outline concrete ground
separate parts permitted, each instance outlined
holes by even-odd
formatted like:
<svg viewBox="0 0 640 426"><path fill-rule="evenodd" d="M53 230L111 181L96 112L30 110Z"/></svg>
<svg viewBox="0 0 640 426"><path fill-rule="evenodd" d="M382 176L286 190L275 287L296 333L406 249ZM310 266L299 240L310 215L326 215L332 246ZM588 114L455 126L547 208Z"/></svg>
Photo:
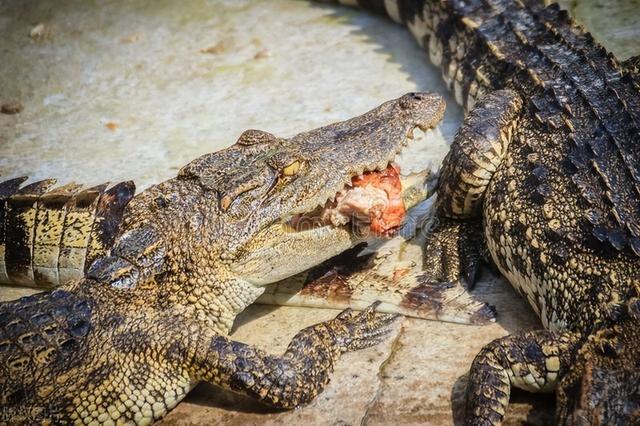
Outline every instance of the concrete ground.
<svg viewBox="0 0 640 426"><path fill-rule="evenodd" d="M246 128L258 128L285 136L362 113L381 102L415 89L447 93L438 76L405 30L386 21L356 11L289 0L198 0L183 2L141 0L129 2L55 1L12 2L0 0L0 105L21 109L16 115L0 114L0 174L3 178L27 174L35 179L58 177L63 184L72 180L90 185L106 181L133 179L141 189L174 175L179 167L201 154L229 146ZM477 297L495 305L499 313L497 322L487 326L466 326L405 318L382 345L342 357L328 387L310 406L291 412L277 412L208 385L200 385L161 422L165 424L451 424L459 419L467 371L475 354L490 340L515 331L541 327L533 313L505 282L486 273L475 291ZM333 317L337 312L329 310L255 305L239 316L232 337L279 354L299 328ZM640 1L582 0L564 3L609 48L623 58L639 53ZM431 165L441 160L463 115L447 94L448 113L440 127L412 147L411 156ZM547 424L552 422L553 398L515 393L507 424ZM0 299L9 300L34 290L0 287Z"/></svg>

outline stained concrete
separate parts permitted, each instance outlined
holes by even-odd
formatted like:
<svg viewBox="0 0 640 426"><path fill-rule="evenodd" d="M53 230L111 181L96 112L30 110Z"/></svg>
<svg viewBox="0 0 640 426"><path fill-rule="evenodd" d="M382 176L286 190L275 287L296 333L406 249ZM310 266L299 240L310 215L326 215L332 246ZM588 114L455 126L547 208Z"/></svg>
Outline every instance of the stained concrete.
<svg viewBox="0 0 640 426"><path fill-rule="evenodd" d="M128 179L134 179L140 189L175 175L177 169L194 157L230 145L245 128L259 128L284 136L358 114L386 100L411 90L429 90L446 93L438 74L403 28L356 11L287 0L225 0L101 2L60 0L55 2L37 1L27 3L0 1L0 75L0 105L19 106L23 111L14 115L0 114L0 176L9 177L27 174L34 179L58 177L63 184L72 180L88 184ZM379 346L342 357L328 387L310 406L291 412L277 412L209 385L200 385L161 422L165 424L449 424L459 419L468 366L479 349L492 339L514 331L541 327L536 317L506 283L486 272L474 294L495 305L499 313L498 322L487 326L467 326L409 319L401 320L392 336ZM286 307L252 306L239 316L232 337L276 353L283 351L291 337L302 327L333 317L336 311ZM639 53L640 15L637 1L586 0L564 4L622 59ZM461 120L461 112L447 94L448 112L439 129L413 145L409 157L437 165ZM553 398L514 394L507 424L549 424L552 420ZM32 291L0 287L0 299L8 300Z"/></svg>

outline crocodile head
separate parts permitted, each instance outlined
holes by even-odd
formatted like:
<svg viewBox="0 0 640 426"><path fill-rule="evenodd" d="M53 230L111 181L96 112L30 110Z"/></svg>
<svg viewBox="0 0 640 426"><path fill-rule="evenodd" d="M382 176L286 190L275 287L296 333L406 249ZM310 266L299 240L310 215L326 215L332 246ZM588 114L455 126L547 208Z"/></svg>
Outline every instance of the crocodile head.
<svg viewBox="0 0 640 426"><path fill-rule="evenodd" d="M279 138L269 133L256 130L245 131L235 144L224 150L202 156L181 169L178 179L197 182L205 193L214 193L216 202L208 210L216 224L208 238L215 257L222 260L226 272L256 285L265 285L307 269L351 247L363 238L352 226L295 220L323 207L358 176L367 172L387 169L415 129L426 130L436 125L442 118L445 106L444 100L438 95L429 93L410 93L380 106L358 117L299 134L289 139Z"/></svg>
<svg viewBox="0 0 640 426"><path fill-rule="evenodd" d="M622 318L614 325L600 330L588 337L566 375L562 379L558 388L557 419L559 424L627 425L640 423L640 344L640 299L633 298L627 305L627 312L622 314Z"/></svg>

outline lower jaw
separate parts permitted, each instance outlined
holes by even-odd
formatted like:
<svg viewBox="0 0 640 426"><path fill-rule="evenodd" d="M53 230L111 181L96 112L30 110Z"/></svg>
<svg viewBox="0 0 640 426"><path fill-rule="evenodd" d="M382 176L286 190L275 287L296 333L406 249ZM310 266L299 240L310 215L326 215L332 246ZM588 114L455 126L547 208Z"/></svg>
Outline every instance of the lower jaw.
<svg viewBox="0 0 640 426"><path fill-rule="evenodd" d="M271 229L269 246L252 252L244 258L238 268L238 272L250 282L257 286L267 285L295 275L321 263L353 247L366 239L353 234L346 226L324 226L302 231L292 232L288 225L282 224L281 230Z"/></svg>

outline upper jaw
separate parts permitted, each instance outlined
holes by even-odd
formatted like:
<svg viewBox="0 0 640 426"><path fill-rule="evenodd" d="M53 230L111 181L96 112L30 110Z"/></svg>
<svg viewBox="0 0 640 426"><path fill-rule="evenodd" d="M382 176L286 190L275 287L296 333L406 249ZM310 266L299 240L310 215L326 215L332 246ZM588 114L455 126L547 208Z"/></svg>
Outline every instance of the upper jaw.
<svg viewBox="0 0 640 426"><path fill-rule="evenodd" d="M439 94L426 93L411 93L387 102L360 116L298 135L291 139L291 144L298 144L309 151L308 158L310 166L297 182L299 187L314 188L313 193L290 193L296 190L294 185L291 192L285 191L282 198L296 201L288 212L281 216L285 219L294 215L310 212L318 206L322 206L346 186L350 184L353 178L366 172L384 170L393 162L404 146L411 140L416 129L426 131L435 127L443 117L445 108L445 101Z"/></svg>

